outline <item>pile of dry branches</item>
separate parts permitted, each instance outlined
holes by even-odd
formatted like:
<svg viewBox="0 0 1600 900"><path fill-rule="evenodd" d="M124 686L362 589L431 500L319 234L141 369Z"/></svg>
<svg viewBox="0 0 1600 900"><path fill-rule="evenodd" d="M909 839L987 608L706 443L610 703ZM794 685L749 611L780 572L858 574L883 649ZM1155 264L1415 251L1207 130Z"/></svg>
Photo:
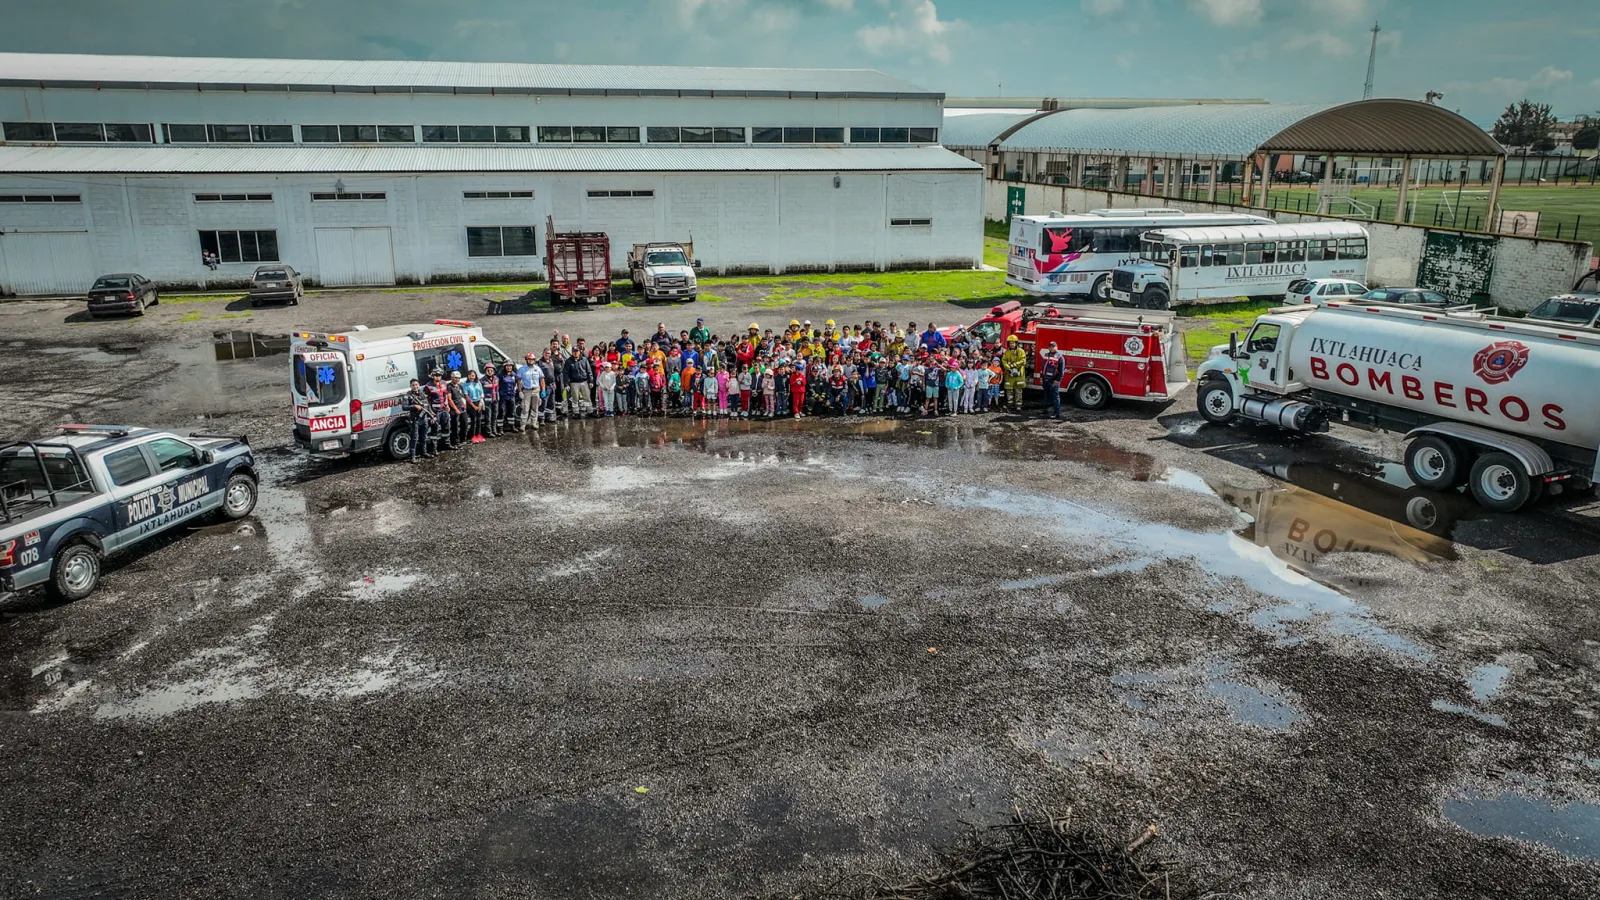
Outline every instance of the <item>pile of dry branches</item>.
<svg viewBox="0 0 1600 900"><path fill-rule="evenodd" d="M873 875L858 875L818 896L830 900L1090 900L1201 900L1224 895L1197 887L1160 860L1145 859L1145 852L1158 833L1153 824L1131 840L1117 840L1097 828L1073 824L1069 815L1033 821L1018 815L1008 824L972 831L964 847L944 855L940 869L898 884Z"/></svg>

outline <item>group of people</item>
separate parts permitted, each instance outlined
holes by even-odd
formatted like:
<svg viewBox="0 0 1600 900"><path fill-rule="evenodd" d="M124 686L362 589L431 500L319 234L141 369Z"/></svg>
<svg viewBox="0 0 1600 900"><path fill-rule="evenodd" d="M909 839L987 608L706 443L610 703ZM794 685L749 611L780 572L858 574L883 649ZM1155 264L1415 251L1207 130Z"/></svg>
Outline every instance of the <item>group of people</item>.
<svg viewBox="0 0 1600 900"><path fill-rule="evenodd" d="M920 332L916 323L871 322L841 327L829 319L821 327L796 319L780 334L752 323L743 336L722 339L697 319L695 326L672 335L661 322L649 337L636 341L625 328L616 339L591 345L555 330L541 354L527 353L523 364L487 364L482 372L431 372L427 385L415 380L401 404L411 423L412 461L448 449L565 418L638 415L755 418L874 414L963 415L1005 408L1021 411L1029 367L1028 353L1012 336L1004 351L985 347L974 337L949 338L930 321ZM1041 372L1047 392L1059 378L1059 361L1051 347L1045 351Z"/></svg>

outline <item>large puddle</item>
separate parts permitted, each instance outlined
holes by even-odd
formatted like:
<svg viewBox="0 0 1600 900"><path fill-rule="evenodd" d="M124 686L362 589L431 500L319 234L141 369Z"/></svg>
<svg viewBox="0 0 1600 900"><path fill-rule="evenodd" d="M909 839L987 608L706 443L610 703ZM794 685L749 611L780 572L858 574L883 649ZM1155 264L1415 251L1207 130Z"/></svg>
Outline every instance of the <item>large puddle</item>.
<svg viewBox="0 0 1600 900"><path fill-rule="evenodd" d="M1580 802L1557 803L1532 795L1510 791L1493 794L1470 790L1444 801L1443 812L1447 819L1463 829L1479 836L1512 838L1543 846L1567 856L1600 862L1600 804Z"/></svg>

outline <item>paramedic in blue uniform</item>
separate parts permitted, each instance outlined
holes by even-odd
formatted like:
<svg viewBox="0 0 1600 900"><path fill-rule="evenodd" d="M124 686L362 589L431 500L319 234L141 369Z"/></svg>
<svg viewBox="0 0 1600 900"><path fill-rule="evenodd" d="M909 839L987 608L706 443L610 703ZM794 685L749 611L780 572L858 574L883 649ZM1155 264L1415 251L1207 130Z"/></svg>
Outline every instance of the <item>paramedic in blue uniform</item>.
<svg viewBox="0 0 1600 900"><path fill-rule="evenodd" d="M508 360L502 366L502 370L499 376L499 401L500 405L499 426L504 431L522 432L524 428L519 414L521 382L516 373L515 365Z"/></svg>

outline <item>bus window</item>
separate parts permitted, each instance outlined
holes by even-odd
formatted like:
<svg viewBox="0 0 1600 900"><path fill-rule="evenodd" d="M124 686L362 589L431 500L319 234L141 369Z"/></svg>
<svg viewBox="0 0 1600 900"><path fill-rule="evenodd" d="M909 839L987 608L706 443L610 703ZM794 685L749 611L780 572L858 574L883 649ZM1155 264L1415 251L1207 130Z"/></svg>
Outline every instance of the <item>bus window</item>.
<svg viewBox="0 0 1600 900"><path fill-rule="evenodd" d="M1323 260L1323 241L1319 240L1311 240L1307 242L1308 249L1306 262L1318 262Z"/></svg>
<svg viewBox="0 0 1600 900"><path fill-rule="evenodd" d="M1272 264L1277 262L1277 244L1272 242L1268 242L1263 244L1262 258L1262 262L1266 264Z"/></svg>
<svg viewBox="0 0 1600 900"><path fill-rule="evenodd" d="M1341 241L1339 254L1341 259L1365 259L1367 255L1366 239L1360 238L1350 238Z"/></svg>
<svg viewBox="0 0 1600 900"><path fill-rule="evenodd" d="M1243 264L1244 256L1244 245L1235 243L1226 245L1226 264L1230 266L1238 266ZM1223 248L1219 245L1219 250Z"/></svg>
<svg viewBox="0 0 1600 900"><path fill-rule="evenodd" d="M1088 249L1094 231L1080 227L1068 227L1048 228L1041 229L1039 251L1046 254L1061 253L1080 253Z"/></svg>
<svg viewBox="0 0 1600 900"><path fill-rule="evenodd" d="M1090 241L1093 251L1099 253L1130 253L1137 252L1141 234L1136 229L1114 228L1097 228L1092 231Z"/></svg>
<svg viewBox="0 0 1600 900"><path fill-rule="evenodd" d="M1179 252L1180 261L1179 264L1181 268L1196 268L1199 264L1199 248L1193 245L1188 245L1181 248Z"/></svg>
<svg viewBox="0 0 1600 900"><path fill-rule="evenodd" d="M1286 262L1305 262L1305 243L1302 241L1294 241L1287 244L1286 256L1282 257L1281 261Z"/></svg>
<svg viewBox="0 0 1600 900"><path fill-rule="evenodd" d="M1218 244L1214 246L1212 254L1212 264L1215 266L1224 266L1228 265L1227 256L1228 245L1224 244Z"/></svg>
<svg viewBox="0 0 1600 900"><path fill-rule="evenodd" d="M1263 243L1246 243L1245 250L1244 263L1250 265L1255 265L1263 263Z"/></svg>
<svg viewBox="0 0 1600 900"><path fill-rule="evenodd" d="M1203 267L1208 267L1212 265L1213 245L1203 245L1200 249L1200 265Z"/></svg>

